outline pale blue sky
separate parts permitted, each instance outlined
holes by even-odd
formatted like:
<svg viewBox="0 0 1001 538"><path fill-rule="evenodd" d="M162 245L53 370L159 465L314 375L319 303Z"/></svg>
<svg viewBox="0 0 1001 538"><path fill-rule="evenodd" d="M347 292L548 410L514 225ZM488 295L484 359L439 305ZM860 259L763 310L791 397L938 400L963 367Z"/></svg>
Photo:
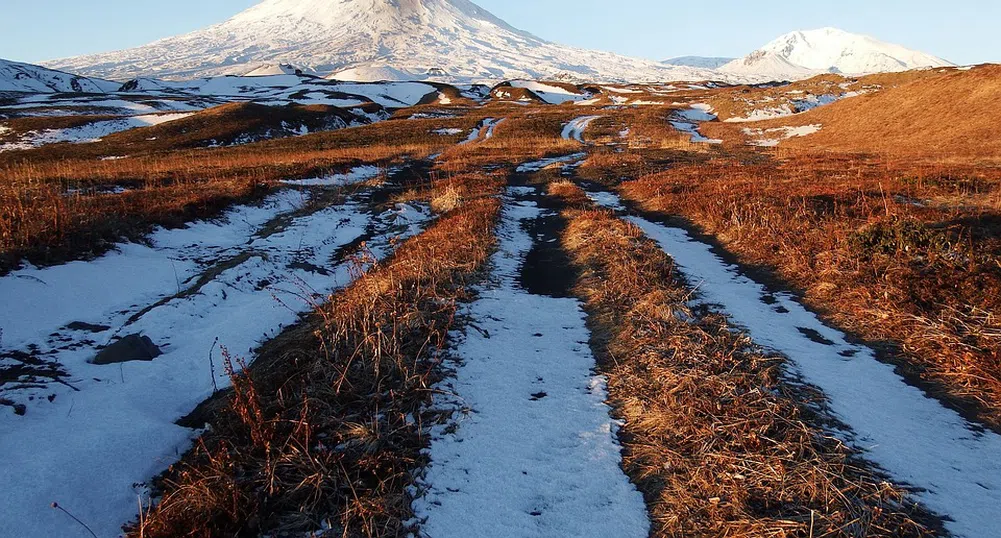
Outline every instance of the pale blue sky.
<svg viewBox="0 0 1001 538"><path fill-rule="evenodd" d="M771 0L685 0L476 0L478 4L515 26L554 42L654 59L684 55L741 56L788 31L833 26L918 49L960 63L1001 62L1001 0L844 0L811 3ZM29 62L130 47L218 22L258 2L254 0L172 0L168 3L140 0L0 0L0 10L5 22L0 38L0 58Z"/></svg>

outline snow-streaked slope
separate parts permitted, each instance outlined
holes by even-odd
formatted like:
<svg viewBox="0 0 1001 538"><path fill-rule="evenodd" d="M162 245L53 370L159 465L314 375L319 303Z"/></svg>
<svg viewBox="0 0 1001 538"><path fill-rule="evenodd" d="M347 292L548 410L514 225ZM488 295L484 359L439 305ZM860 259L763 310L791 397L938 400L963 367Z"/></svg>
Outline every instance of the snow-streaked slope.
<svg viewBox="0 0 1001 538"><path fill-rule="evenodd" d="M35 65L0 59L0 92L21 92L42 93L65 92L105 93L117 91L121 87L119 83L98 79L79 76L50 69Z"/></svg>
<svg viewBox="0 0 1001 538"><path fill-rule="evenodd" d="M449 80L480 79L549 78L620 81L699 80L714 78L714 72L556 45L516 29L467 0L266 0L222 23L189 34L168 38L135 49L49 61L46 66L122 80L143 76L177 79L233 74L242 75L268 64L287 63L328 75L346 69L378 65L416 73L446 73Z"/></svg>
<svg viewBox="0 0 1001 538"><path fill-rule="evenodd" d="M282 104L286 101L293 101L304 104L325 104L344 107L358 105L369 100L387 108L401 108L415 105L428 95L438 91L434 85L418 82L394 82L376 83L342 82L327 80L313 76L277 74L256 76L229 76L202 78L182 81L169 81L147 78L134 79L124 86L130 92L203 96L237 100L251 100L266 104Z"/></svg>
<svg viewBox="0 0 1001 538"><path fill-rule="evenodd" d="M425 76L421 76L399 69L383 65L365 65L341 70L325 78L335 80L361 82L402 81L411 81L425 78Z"/></svg>
<svg viewBox="0 0 1001 538"><path fill-rule="evenodd" d="M308 69L304 69L291 65L290 64L280 64L261 65L261 66L246 73L245 76L261 76L284 75L292 75L303 74L307 75L314 74Z"/></svg>
<svg viewBox="0 0 1001 538"><path fill-rule="evenodd" d="M776 39L749 55L721 67L720 71L745 75L760 75L777 79L790 79L803 78L811 73L832 72L848 75L859 75L883 72L896 72L928 67L938 67L953 66L950 62L932 55L908 49L899 45L883 42L868 36L854 34L835 28L824 28L815 30L791 32Z"/></svg>
<svg viewBox="0 0 1001 538"><path fill-rule="evenodd" d="M682 56L673 58L663 61L664 64L676 66L682 66L706 69L717 69L735 59L732 57L715 57L693 56Z"/></svg>
<svg viewBox="0 0 1001 538"><path fill-rule="evenodd" d="M87 143L98 142L104 137L115 133L138 128L158 125L188 117L192 113L170 113L166 114L150 114L95 122L76 127L57 129L49 129L28 132L17 141L10 143L0 143L0 153L13 150L29 149L45 145L64 142L75 143Z"/></svg>

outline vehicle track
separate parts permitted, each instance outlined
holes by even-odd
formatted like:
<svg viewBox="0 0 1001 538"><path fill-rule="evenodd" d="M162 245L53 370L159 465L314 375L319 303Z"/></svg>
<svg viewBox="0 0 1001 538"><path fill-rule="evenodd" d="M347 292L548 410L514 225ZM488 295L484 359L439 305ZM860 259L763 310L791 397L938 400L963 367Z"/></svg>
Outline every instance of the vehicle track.
<svg viewBox="0 0 1001 538"><path fill-rule="evenodd" d="M790 294L772 292L743 274L740 268L721 259L713 251L713 247L692 237L687 231L629 213L615 193L589 192L594 203L621 213L664 249L690 283L697 287L697 302L725 312L734 323L745 328L756 343L787 356L791 375L824 391L832 411L851 430L833 432L900 483L917 489L915 496L932 510L947 517L946 528L956 536L974 538L993 535L1001 512L1001 436L969 421L920 390L894 371L893 366L879 361L873 349L850 342L846 335L824 324Z"/></svg>

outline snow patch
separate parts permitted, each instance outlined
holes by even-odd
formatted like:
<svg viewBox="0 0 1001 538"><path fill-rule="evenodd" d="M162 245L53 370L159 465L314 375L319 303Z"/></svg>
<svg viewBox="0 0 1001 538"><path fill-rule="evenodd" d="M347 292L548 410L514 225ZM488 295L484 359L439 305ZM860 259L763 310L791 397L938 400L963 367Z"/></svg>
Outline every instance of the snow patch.
<svg viewBox="0 0 1001 538"><path fill-rule="evenodd" d="M152 126L174 121L188 117L192 113L174 113L172 114L153 114L113 120L95 122L76 127L61 129L50 129L25 133L17 142L0 144L0 152L38 147L50 144L66 142L73 143L91 143L98 142L106 136L136 128Z"/></svg>
<svg viewBox="0 0 1001 538"><path fill-rule="evenodd" d="M591 95L576 93L561 87L533 81L521 80L510 81L513 87L527 89L539 96L545 103L558 105L566 102L587 100Z"/></svg>
<svg viewBox="0 0 1001 538"><path fill-rule="evenodd" d="M747 128L743 129L744 134L756 138L748 144L764 147L771 147L778 146L781 141L791 138L798 137L802 137L817 133L821 130L822 125L817 124L792 127L783 127L764 129L755 129Z"/></svg>
<svg viewBox="0 0 1001 538"><path fill-rule="evenodd" d="M583 137L583 133L592 122L602 117L600 116L584 116L574 119L565 125L561 134L562 139L567 140L576 140L581 143L584 143Z"/></svg>
<svg viewBox="0 0 1001 538"><path fill-rule="evenodd" d="M535 172L556 164L564 163L568 166L575 166L582 162L587 158L587 153L576 153L570 155L548 158L522 164L516 168L516 172L523 173Z"/></svg>
<svg viewBox="0 0 1001 538"><path fill-rule="evenodd" d="M698 103L691 105L691 108L675 111L674 116L678 119L670 120L671 125L676 129L692 136L690 141L700 143L721 144L723 140L711 139L703 136L698 130L698 123L717 120L716 116L712 112L712 107L707 104Z"/></svg>
<svg viewBox="0 0 1001 538"><path fill-rule="evenodd" d="M382 173L382 169L376 166L368 165L357 167L346 173L342 174L335 174L327 176L315 178L295 180L284 180L283 183L296 186L319 187L341 187L361 183L376 178Z"/></svg>

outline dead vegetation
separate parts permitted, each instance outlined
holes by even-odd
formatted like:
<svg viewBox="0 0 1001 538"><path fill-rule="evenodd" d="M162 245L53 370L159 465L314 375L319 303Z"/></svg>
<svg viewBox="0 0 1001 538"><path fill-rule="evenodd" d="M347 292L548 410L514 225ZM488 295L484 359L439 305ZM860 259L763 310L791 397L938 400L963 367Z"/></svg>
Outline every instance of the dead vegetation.
<svg viewBox="0 0 1001 538"><path fill-rule="evenodd" d="M717 240L746 264L766 267L785 282L802 291L808 304L820 310L839 326L882 347L910 375L929 384L933 392L995 427L1001 425L1001 321L991 313L1001 310L1001 207L998 202L1001 179L995 171L972 167L893 165L875 159L831 155L795 156L781 162L744 163L733 158L679 166L623 184L622 193L643 209L684 217Z"/></svg>
<svg viewBox="0 0 1001 538"><path fill-rule="evenodd" d="M316 531L325 536L395 536L404 534L410 511L406 488L413 481L410 472L419 465L423 426L413 420L430 400L438 375L439 353L455 320L456 305L486 260L494 242L493 229L500 205L496 198L482 197L458 205L422 234L404 243L388 261L381 263L316 311L310 320L266 345L251 370L231 373L234 388L227 407L214 418L211 429L184 458L167 473L161 483L162 500L144 514L129 533L136 537L299 535Z"/></svg>
<svg viewBox="0 0 1001 538"><path fill-rule="evenodd" d="M119 155L115 140L91 144L63 144L57 149L48 148L0 154L0 174L5 178L0 187L0 273L11 270L23 259L40 265L101 254L118 240L139 240L155 225L176 226L195 218L213 216L235 201L254 201L275 187L279 180L328 175L362 164L386 165L421 158L454 144L457 138L430 133L440 126L463 125L469 121L459 118L443 120L394 120L367 126L228 148L198 149L147 147L120 159L100 160L95 154ZM116 195L104 192L117 186L127 191Z"/></svg>
<svg viewBox="0 0 1001 538"><path fill-rule="evenodd" d="M782 359L761 354L744 333L734 332L724 316L708 311L691 312L686 305L692 292L677 276L670 261L641 231L604 211L581 209L582 193L570 184L555 184L549 191L569 203L563 244L582 275L576 290L588 308L593 345L607 379L611 401L623 422L624 468L646 497L654 525L652 535L665 537L928 536L936 534L925 522L934 521L901 490L882 478L843 444L819 426L829 419L820 393L782 378Z"/></svg>
<svg viewBox="0 0 1001 538"><path fill-rule="evenodd" d="M791 139L782 143L782 147L828 151L855 152L881 155L885 158L904 157L913 160L960 163L982 162L994 166L1001 160L1001 141L995 104L1001 95L1001 66L987 65L964 71L950 69L921 72L922 76L911 75L906 81L872 94L843 100L797 116L753 123L754 128L769 128L818 124L823 126L820 132L806 137Z"/></svg>

